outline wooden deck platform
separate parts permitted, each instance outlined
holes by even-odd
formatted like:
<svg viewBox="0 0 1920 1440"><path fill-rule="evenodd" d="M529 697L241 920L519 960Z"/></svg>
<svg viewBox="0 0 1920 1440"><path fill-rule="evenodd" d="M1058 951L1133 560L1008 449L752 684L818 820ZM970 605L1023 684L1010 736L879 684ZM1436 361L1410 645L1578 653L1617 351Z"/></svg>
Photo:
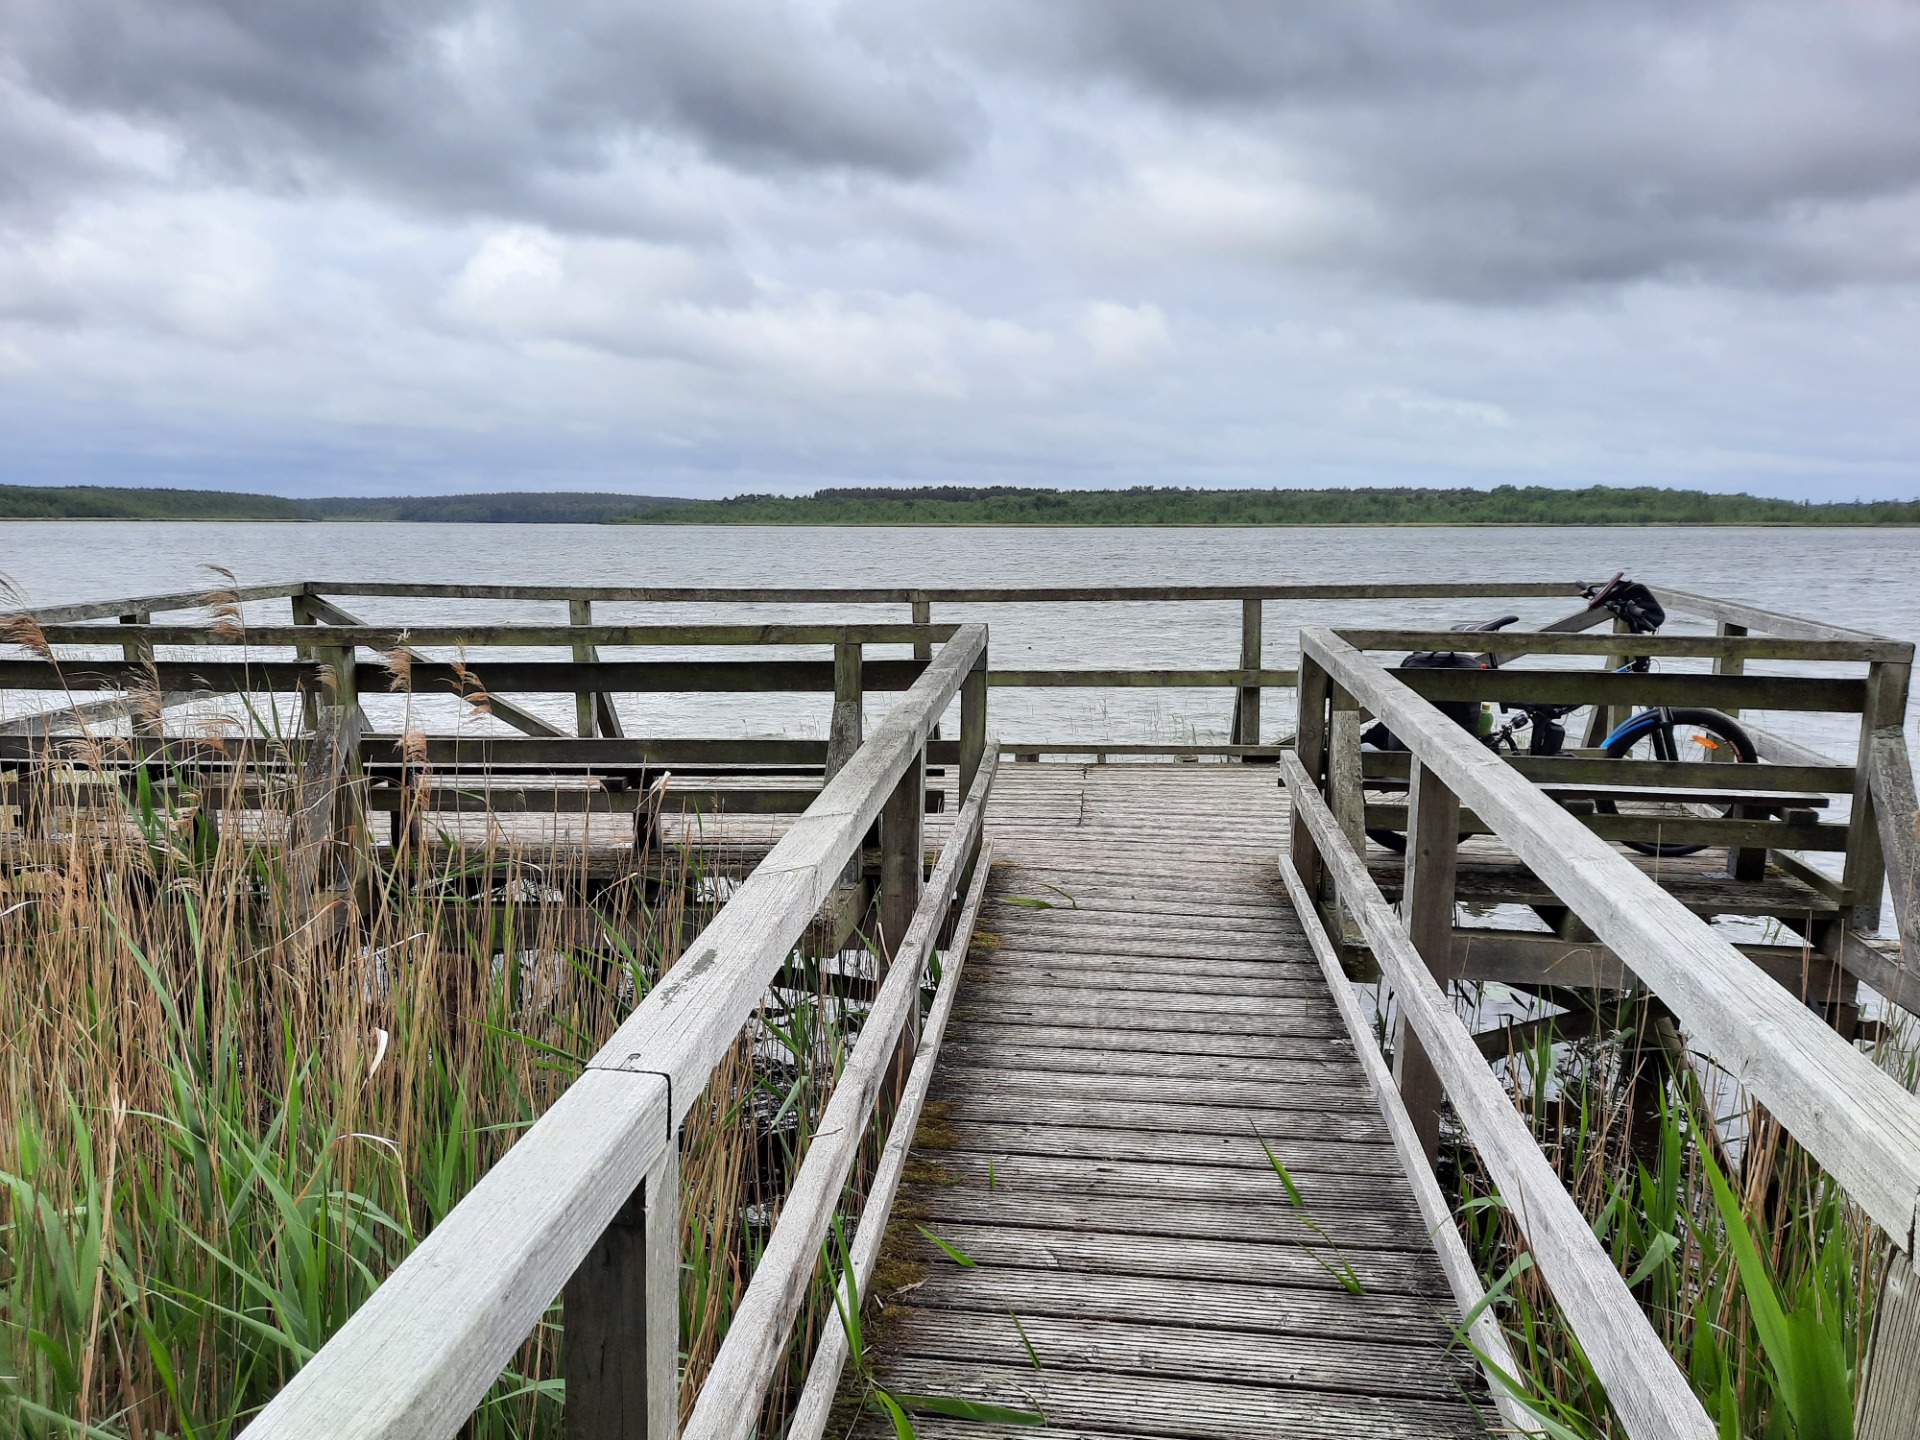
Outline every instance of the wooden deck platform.
<svg viewBox="0 0 1920 1440"><path fill-rule="evenodd" d="M1052 1435L1163 1437L1446 1436L1483 1434L1491 1406L1472 1356L1452 1343L1450 1294L1348 1037L1275 871L1287 809L1271 768L1203 765L1003 765L987 816L996 851L987 900L939 1067L896 1234L912 1235L911 1274L870 1322L882 1383L909 1393L958 1395L1044 1411ZM1263 1139L1296 1181L1306 1210L1297 1213L1262 1147ZM915 1425L928 1438L988 1433L923 1416ZM916 1233L919 1224L976 1262L962 1267ZM1327 1268L1350 1265L1360 1291L1351 1294Z"/></svg>

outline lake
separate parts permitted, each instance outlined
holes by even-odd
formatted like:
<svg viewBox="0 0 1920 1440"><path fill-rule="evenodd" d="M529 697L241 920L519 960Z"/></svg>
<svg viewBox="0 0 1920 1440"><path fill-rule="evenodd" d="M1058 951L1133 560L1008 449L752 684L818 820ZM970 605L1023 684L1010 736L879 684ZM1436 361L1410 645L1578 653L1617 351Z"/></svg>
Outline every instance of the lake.
<svg viewBox="0 0 1920 1440"><path fill-rule="evenodd" d="M175 523L108 522L0 522L0 569L36 604L192 589L217 583L204 566L225 566L246 583L307 579L634 585L1072 585L1592 579L1624 569L1634 576L1903 638L1920 637L1920 531L1906 529L1357 527L994 529ZM1091 666L1228 666L1237 664L1239 606L1228 604L936 608L936 620L987 620L996 668ZM1177 740L1223 733L1231 698L1222 691L1001 692L994 694L995 729L1010 739ZM625 697L621 703L634 733L824 734L825 697ZM1457 622L1496 614L1487 602L1389 602L1267 606L1266 664L1289 667L1300 623ZM369 621L473 617L563 620L565 608L554 603L444 606L366 599L351 606ZM1799 720L1779 727L1844 754L1852 743L1845 722ZM600 605L595 619L694 618L690 606ZM815 618L905 620L899 609L809 607ZM1265 709L1267 740L1292 730L1287 696L1272 696ZM1531 622L1564 613L1572 605L1535 600L1511 606ZM701 618L766 618L770 607L704 607ZM571 700L545 702L556 720L571 720Z"/></svg>

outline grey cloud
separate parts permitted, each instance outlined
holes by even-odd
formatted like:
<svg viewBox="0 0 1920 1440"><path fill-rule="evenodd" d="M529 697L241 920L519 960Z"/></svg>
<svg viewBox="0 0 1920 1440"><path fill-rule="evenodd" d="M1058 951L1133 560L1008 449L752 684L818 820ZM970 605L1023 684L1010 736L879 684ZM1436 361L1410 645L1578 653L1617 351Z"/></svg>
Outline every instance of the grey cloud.
<svg viewBox="0 0 1920 1440"><path fill-rule="evenodd" d="M1702 275L1746 285L1823 285L1920 276L1913 254L1889 254L1869 230L1854 250L1808 237L1821 212L1920 194L1920 11L1900 0L1828 8L1775 0L1657 4L1647 0L1482 1L1328 0L1279 7L1232 0L1059 0L1046 6L1008 1L959 8L929 5L916 13L988 66L1133 96L1167 115L1236 128L1280 148L1307 181L1374 219L1346 229L1330 249L1342 264L1417 290L1490 299L1524 298L1560 289Z"/></svg>
<svg viewBox="0 0 1920 1440"><path fill-rule="evenodd" d="M878 55L852 37L805 24L784 8L730 0L685 7L463 0L345 0L320 6L288 0L176 0L164 5L132 5L113 0L0 0L0 33L20 84L83 114L127 119L162 128L210 178L294 191L321 185L371 185L408 201L592 227L630 228L649 213L629 196L595 194L625 146L677 143L746 171L851 170L900 179L929 175L963 158L985 123L963 90L937 68Z"/></svg>

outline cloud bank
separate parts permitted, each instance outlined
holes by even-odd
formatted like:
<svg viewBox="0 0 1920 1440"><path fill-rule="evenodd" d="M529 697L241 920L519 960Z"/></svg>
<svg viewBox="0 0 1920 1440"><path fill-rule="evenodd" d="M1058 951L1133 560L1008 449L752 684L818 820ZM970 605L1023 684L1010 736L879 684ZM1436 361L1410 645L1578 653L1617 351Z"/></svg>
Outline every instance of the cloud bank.
<svg viewBox="0 0 1920 1440"><path fill-rule="evenodd" d="M639 3L499 0L0 0L0 473L13 480L227 484L297 493L557 486L703 494L887 481L1062 484L1669 483L1838 498L1920 493L1920 9L1905 0L1519 3L1515 0L1324 0L1292 6L1131 0Z"/></svg>

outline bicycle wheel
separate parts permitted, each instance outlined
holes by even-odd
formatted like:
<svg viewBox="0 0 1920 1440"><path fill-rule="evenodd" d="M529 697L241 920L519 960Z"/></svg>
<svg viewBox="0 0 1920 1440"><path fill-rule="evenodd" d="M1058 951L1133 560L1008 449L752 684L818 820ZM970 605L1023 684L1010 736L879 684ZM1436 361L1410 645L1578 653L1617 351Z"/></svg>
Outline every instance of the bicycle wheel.
<svg viewBox="0 0 1920 1440"><path fill-rule="evenodd" d="M1759 756L1749 735L1732 717L1711 709L1681 709L1646 711L1635 717L1608 743L1605 754L1614 759L1705 761L1731 756L1733 763L1756 763ZM1651 794L1644 800L1596 800L1598 813L1678 819L1730 817L1738 806L1663 800ZM1630 840L1624 842L1629 848L1650 856L1673 857L1685 856L1710 848L1707 844Z"/></svg>

